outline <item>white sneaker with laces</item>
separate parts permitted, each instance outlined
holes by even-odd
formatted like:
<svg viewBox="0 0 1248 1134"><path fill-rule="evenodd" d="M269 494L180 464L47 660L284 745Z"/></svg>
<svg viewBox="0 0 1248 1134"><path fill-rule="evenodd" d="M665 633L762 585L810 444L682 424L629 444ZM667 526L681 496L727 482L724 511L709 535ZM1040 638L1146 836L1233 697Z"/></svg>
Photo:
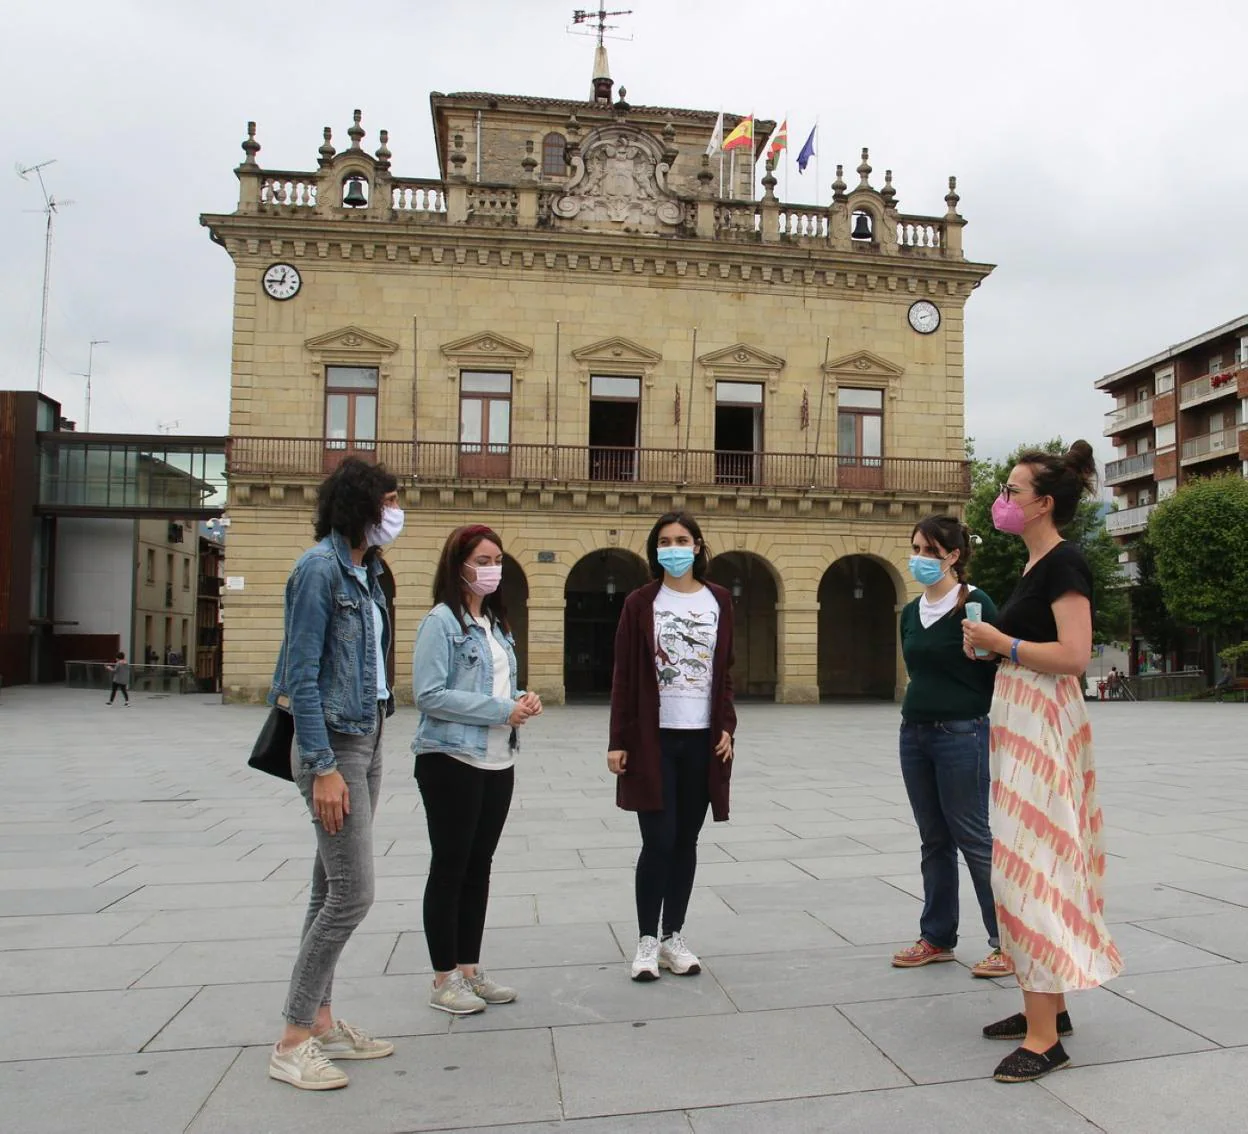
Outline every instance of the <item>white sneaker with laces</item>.
<svg viewBox="0 0 1248 1134"><path fill-rule="evenodd" d="M514 1002L517 998L518 994L516 990L510 987L502 985L488 977L483 969L478 968L474 975L465 977L466 984L472 992L488 1004L504 1004Z"/></svg>
<svg viewBox="0 0 1248 1134"><path fill-rule="evenodd" d="M269 1077L289 1084L301 1090L329 1090L347 1087L349 1081L348 1076L334 1065L324 1054L315 1037L311 1037L287 1052L281 1052L276 1044L271 1053L269 1067Z"/></svg>
<svg viewBox="0 0 1248 1134"><path fill-rule="evenodd" d="M637 949L631 968L631 978L635 981L653 981L659 979L659 963L660 945L658 939L652 936L642 936L639 941Z"/></svg>
<svg viewBox="0 0 1248 1134"><path fill-rule="evenodd" d="M381 1058L391 1055L394 1050L394 1044L387 1040L375 1038L341 1019L336 1019L328 1031L315 1037L325 1055L331 1059L360 1060Z"/></svg>
<svg viewBox="0 0 1248 1134"><path fill-rule="evenodd" d="M697 975L701 970L699 958L689 949L681 933L676 932L660 941L658 961L659 965L678 975Z"/></svg>

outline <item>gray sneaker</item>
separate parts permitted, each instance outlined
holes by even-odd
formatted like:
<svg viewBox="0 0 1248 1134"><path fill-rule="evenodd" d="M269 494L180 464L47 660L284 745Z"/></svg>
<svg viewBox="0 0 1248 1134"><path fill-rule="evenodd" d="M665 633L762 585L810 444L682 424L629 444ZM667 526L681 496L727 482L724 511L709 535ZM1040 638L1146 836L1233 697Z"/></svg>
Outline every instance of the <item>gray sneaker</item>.
<svg viewBox="0 0 1248 1134"><path fill-rule="evenodd" d="M488 977L482 969L478 968L475 975L466 977L466 982L471 991L488 1004L502 1004L514 1002L518 995L516 990L499 984Z"/></svg>
<svg viewBox="0 0 1248 1134"><path fill-rule="evenodd" d="M284 1054L275 1046L271 1053L268 1073L270 1078L287 1083L299 1089L320 1091L343 1088L349 1084L348 1076L334 1065L324 1054L316 1038L311 1037Z"/></svg>
<svg viewBox="0 0 1248 1134"><path fill-rule="evenodd" d="M324 1054L331 1059L352 1060L363 1060L381 1058L391 1055L394 1051L394 1044L388 1040L378 1039L338 1018L329 1030L316 1038Z"/></svg>
<svg viewBox="0 0 1248 1134"><path fill-rule="evenodd" d="M479 1013L486 1009L488 1003L474 992L459 970L455 970L447 978L440 987L436 983L432 986L429 1003L431 1007L455 1015L467 1015Z"/></svg>

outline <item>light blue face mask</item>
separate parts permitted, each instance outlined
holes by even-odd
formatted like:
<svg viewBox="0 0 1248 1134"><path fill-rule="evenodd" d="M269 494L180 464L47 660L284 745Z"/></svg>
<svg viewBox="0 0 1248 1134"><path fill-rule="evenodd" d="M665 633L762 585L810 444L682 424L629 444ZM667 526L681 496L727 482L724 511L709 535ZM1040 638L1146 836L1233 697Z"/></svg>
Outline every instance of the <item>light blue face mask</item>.
<svg viewBox="0 0 1248 1134"><path fill-rule="evenodd" d="M944 576L945 570L942 566L942 560L914 554L909 560L909 570L916 582L925 587L934 585Z"/></svg>
<svg viewBox="0 0 1248 1134"><path fill-rule="evenodd" d="M657 550L657 558L660 565L671 577L678 578L684 576L691 568L695 559L695 553L691 547L664 547Z"/></svg>

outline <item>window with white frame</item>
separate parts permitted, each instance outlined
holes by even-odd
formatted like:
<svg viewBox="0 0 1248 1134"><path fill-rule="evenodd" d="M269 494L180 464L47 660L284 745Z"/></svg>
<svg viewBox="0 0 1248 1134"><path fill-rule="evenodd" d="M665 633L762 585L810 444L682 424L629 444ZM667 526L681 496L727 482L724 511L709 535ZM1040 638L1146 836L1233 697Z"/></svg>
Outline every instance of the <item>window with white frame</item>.
<svg viewBox="0 0 1248 1134"><path fill-rule="evenodd" d="M1168 368L1157 372L1155 378L1155 387L1157 395L1174 390L1174 373L1173 368Z"/></svg>
<svg viewBox="0 0 1248 1134"><path fill-rule="evenodd" d="M1155 445L1158 450L1174 446L1176 441L1176 427L1174 422L1157 426L1155 432Z"/></svg>

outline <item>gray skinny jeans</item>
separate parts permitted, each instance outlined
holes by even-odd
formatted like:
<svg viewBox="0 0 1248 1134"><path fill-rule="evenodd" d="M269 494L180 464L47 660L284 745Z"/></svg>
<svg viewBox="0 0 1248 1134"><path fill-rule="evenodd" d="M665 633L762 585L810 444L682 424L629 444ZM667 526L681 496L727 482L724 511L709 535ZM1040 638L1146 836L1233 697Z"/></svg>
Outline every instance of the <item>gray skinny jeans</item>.
<svg viewBox="0 0 1248 1134"><path fill-rule="evenodd" d="M285 1020L296 1027L312 1029L318 1008L331 1003L334 969L344 946L370 909L374 898L373 821L379 798L382 770L381 737L381 712L378 727L372 735L360 736L329 732L330 745L348 789L350 811L337 835L329 835L319 821L312 819L317 841L308 911L284 1009ZM311 811L314 774L299 765L297 751L293 756L297 785Z"/></svg>

